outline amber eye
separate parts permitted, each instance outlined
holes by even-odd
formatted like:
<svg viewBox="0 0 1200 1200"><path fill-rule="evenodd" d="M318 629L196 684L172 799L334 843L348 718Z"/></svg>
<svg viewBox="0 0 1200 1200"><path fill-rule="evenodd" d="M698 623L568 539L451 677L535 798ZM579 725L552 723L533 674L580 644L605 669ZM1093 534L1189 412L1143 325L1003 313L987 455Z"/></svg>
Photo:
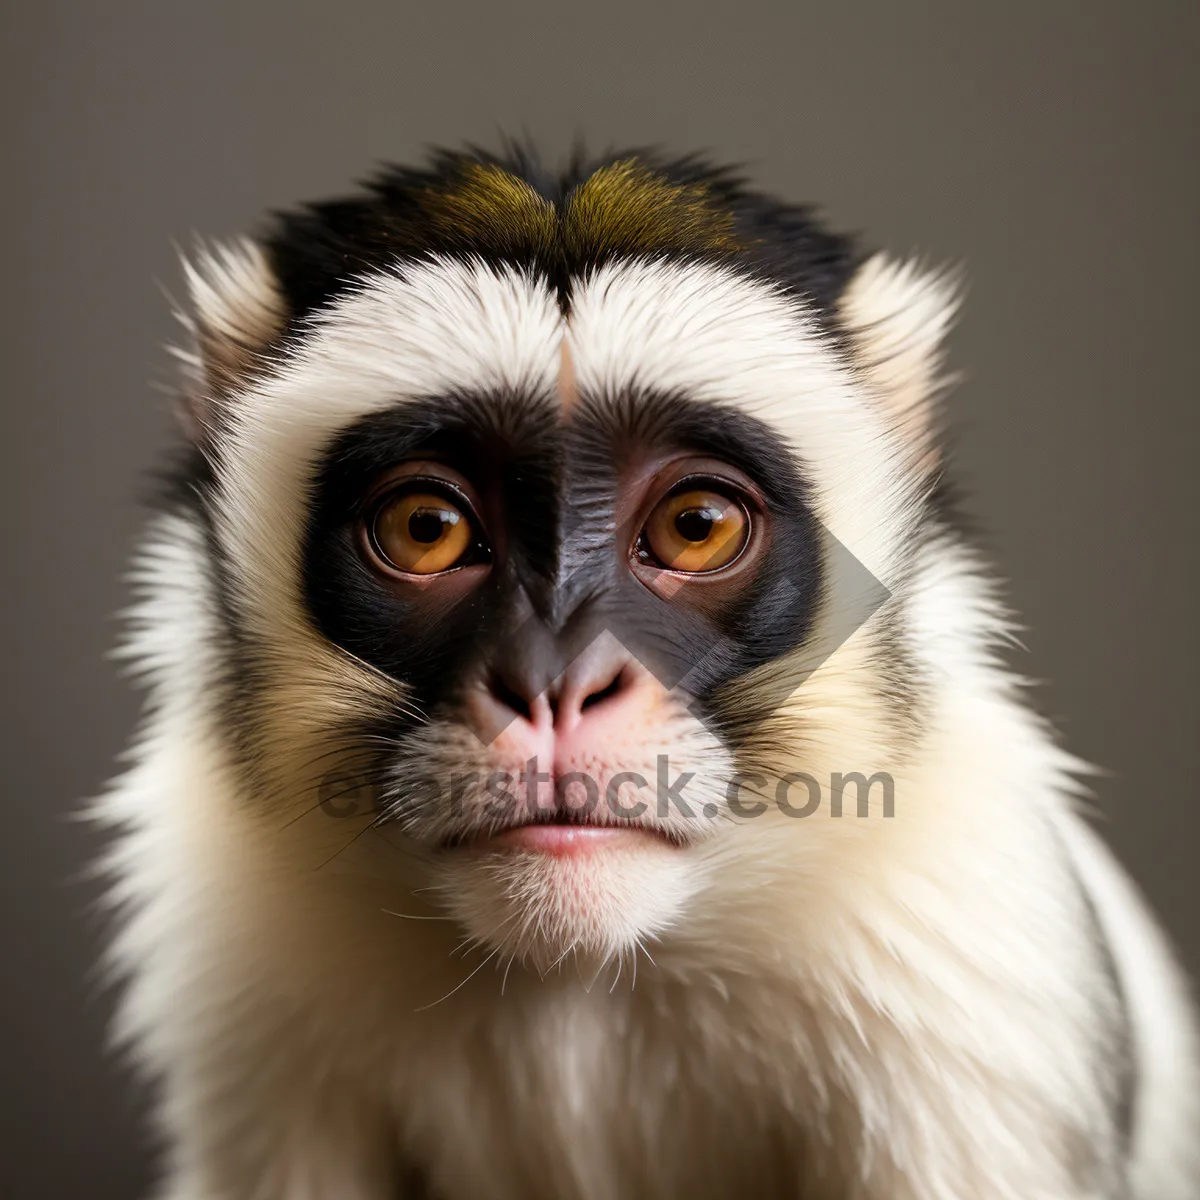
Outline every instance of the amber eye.
<svg viewBox="0 0 1200 1200"><path fill-rule="evenodd" d="M391 567L410 574L429 575L451 570L466 556L473 543L472 523L466 513L452 501L430 492L414 491L393 496L378 510L371 528L371 540L376 553Z"/></svg>
<svg viewBox="0 0 1200 1200"><path fill-rule="evenodd" d="M653 558L665 569L688 573L712 572L730 564L743 550L749 538L750 522L746 509L738 500L713 490L695 489L668 495L655 507L646 524L642 540Z"/></svg>

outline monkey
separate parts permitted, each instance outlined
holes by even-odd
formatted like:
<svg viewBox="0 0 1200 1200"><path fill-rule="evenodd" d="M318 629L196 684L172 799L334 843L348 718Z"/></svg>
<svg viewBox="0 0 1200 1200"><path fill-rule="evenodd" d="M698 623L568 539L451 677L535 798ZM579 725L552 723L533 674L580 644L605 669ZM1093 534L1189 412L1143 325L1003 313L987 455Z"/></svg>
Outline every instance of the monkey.
<svg viewBox="0 0 1200 1200"><path fill-rule="evenodd" d="M138 552L125 655L149 699L128 767L94 807L107 829L115 927L109 964L123 989L115 1036L154 1085L165 1200L775 1197L809 1200L1191 1200L1200 1195L1200 1047L1184 974L1144 901L1085 819L1084 766L1062 746L1006 660L1014 620L946 485L945 338L958 306L958 276L876 252L705 159L638 149L546 168L530 149L435 151L421 167L382 169L354 195L274 215L256 236L198 248L187 263L181 403L187 442Z"/></svg>

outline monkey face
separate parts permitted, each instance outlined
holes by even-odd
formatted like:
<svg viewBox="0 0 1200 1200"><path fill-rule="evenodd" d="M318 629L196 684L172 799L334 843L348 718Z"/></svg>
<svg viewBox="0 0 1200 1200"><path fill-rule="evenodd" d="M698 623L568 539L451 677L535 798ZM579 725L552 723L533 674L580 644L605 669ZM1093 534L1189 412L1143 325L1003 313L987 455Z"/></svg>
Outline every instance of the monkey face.
<svg viewBox="0 0 1200 1200"><path fill-rule="evenodd" d="M793 821L744 798L790 772L877 771L891 752L904 646L899 598L928 487L907 439L874 393L900 386L932 348L888 319L911 308L912 277L874 273L864 297L847 292L845 330L819 302L832 285L817 271L803 295L729 255L724 218L713 217L707 243L602 254L580 232L599 210L567 199L555 210L563 253L549 260L541 224L503 226L534 240L502 253L477 229L478 252L454 243L448 253L400 254L399 200L384 197L389 218L325 262L322 239L347 237L339 217L276 246L274 262L253 251L220 264L198 323L211 385L224 387L201 491L215 612L222 628L221 719L266 825L295 843L320 805L314 765L346 757L371 786L370 819L393 847L397 886L426 888L476 939L545 967L571 951L603 961L643 941L737 909L770 872L795 874L798 851L834 871L833 845L862 846L861 833ZM885 376L844 339L852 319L876 341ZM620 205L641 203L636 187L613 211L611 237L631 236ZM671 229L638 225L638 236L673 237ZM503 203L534 204L522 183ZM344 262L374 254L348 282ZM816 265L828 274L827 245L817 242ZM247 371L241 351L264 346Z"/></svg>
<svg viewBox="0 0 1200 1200"><path fill-rule="evenodd" d="M612 266L580 286L566 315L545 283L514 272L453 263L389 273L332 306L283 368L248 392L234 417L215 495L215 529L228 569L224 596L255 656L249 684L253 755L275 786L330 733L384 747L372 760L378 818L421 863L427 881L475 936L546 963L571 949L605 958L671 925L704 888L739 825L729 784L778 739L779 709L834 629L845 583L821 536L822 475L842 490L859 485L854 473L800 455L780 415L794 412L786 397L807 386L838 419L822 422L827 451L873 446L868 413L800 312L769 288L708 267ZM882 554L899 552L894 523L856 513ZM412 329L439 309L456 319L415 334ZM280 535L287 510L297 531L289 548ZM878 487L863 495L884 515ZM807 732L820 730L819 704Z"/></svg>
<svg viewBox="0 0 1200 1200"><path fill-rule="evenodd" d="M342 432L322 457L305 551L306 601L325 637L388 676L406 682L423 719L401 718L389 730L397 749L384 768L380 811L439 862L446 898L472 924L524 943L538 925L547 952L582 945L605 956L672 919L694 885L683 851L718 833L734 750L716 698L722 688L803 643L812 621L821 571L814 519L797 466L768 427L746 415L627 385L612 394L584 394L564 380L574 361L564 340L555 390L549 394L449 395L370 414Z"/></svg>

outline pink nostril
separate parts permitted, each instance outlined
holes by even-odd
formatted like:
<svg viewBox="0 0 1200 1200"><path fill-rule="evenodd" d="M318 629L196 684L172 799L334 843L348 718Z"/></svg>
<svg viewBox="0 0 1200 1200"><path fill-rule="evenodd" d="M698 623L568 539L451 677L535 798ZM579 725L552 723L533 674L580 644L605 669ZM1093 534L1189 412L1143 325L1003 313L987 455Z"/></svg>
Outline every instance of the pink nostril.
<svg viewBox="0 0 1200 1200"><path fill-rule="evenodd" d="M563 734L611 709L617 711L625 694L635 691L639 672L635 663L617 640L610 636L597 639L575 658L557 678L543 656L514 654L492 666L481 699L499 722L519 721L538 730Z"/></svg>
<svg viewBox="0 0 1200 1200"><path fill-rule="evenodd" d="M611 710L616 711L622 707L622 700L634 687L634 672L625 656L585 655L570 667L561 682L561 687L553 701L554 729L559 733L568 733L586 721L588 725Z"/></svg>
<svg viewBox="0 0 1200 1200"><path fill-rule="evenodd" d="M493 697L503 706L527 721L533 722L533 712L532 697L528 699L498 675L493 675L490 681L489 689Z"/></svg>
<svg viewBox="0 0 1200 1200"><path fill-rule="evenodd" d="M607 681L601 684L591 678L571 679L569 672L561 687L553 685L543 693L528 697L524 694L533 688L518 689L498 674L493 674L487 687L494 701L516 716L532 724L539 724L539 719L548 716L555 727L573 727L584 713L607 703L626 690L628 671L621 665Z"/></svg>
<svg viewBox="0 0 1200 1200"><path fill-rule="evenodd" d="M614 697L624 689L625 670L621 667L608 684L589 694L585 695L580 705L580 711L582 712L601 704Z"/></svg>

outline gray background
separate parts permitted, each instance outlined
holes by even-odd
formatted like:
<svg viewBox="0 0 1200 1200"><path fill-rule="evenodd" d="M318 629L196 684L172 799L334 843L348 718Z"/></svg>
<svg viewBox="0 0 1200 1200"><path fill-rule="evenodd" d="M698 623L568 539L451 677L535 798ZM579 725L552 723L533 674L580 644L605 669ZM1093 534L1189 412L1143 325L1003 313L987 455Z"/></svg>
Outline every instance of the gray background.
<svg viewBox="0 0 1200 1200"><path fill-rule="evenodd" d="M895 250L965 263L972 283L953 358L967 375L954 400L961 477L1029 632L1019 662L1074 750L1110 773L1095 784L1110 836L1165 918L1193 970L1200 965L1195 764L1198 699L1196 391L1200 90L1198 6L1190 3L735 3L562 5L344 3L26 3L7 6L3 20L3 393L6 586L0 596L6 635L3 1022L0 1194L17 1197L135 1197L149 1176L148 1144L139 1131L137 1094L100 1048L108 1002L91 973L101 936L80 871L96 843L66 816L107 777L135 718L136 700L105 659L124 594L119 578L140 521L139 490L173 434L168 401L150 385L171 375L160 344L174 336L161 287L179 291L172 243L245 229L266 208L340 191L379 159L412 159L428 141L493 140L498 130L532 132L553 152L581 131L595 144L660 142L746 162L761 185L794 199L820 199L835 221Z"/></svg>

